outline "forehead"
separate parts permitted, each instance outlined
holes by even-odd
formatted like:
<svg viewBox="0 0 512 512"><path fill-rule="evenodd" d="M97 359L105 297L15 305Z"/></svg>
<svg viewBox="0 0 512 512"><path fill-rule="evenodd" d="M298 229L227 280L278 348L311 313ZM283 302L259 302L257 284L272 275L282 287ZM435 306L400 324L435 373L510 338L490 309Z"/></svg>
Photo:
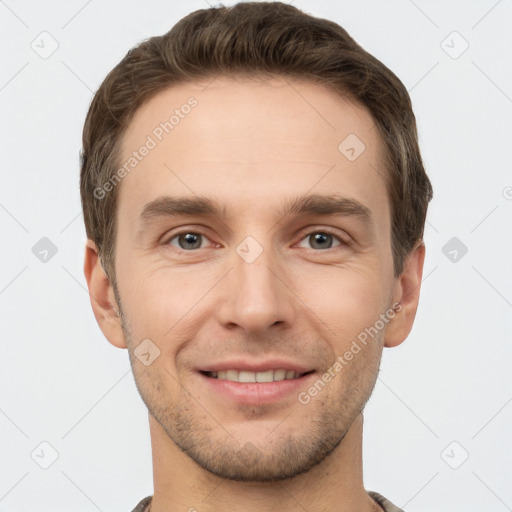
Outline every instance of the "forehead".
<svg viewBox="0 0 512 512"><path fill-rule="evenodd" d="M119 192L119 212L133 218L140 213L146 203L162 195L192 195L213 196L221 202L243 209L253 208L264 201L267 211L270 204L285 199L309 192L334 192L355 197L372 208L387 209L381 142L372 118L365 108L316 83L280 78L262 81L239 78L221 77L209 82L179 84L159 92L136 112L122 141L122 161L127 171Z"/></svg>

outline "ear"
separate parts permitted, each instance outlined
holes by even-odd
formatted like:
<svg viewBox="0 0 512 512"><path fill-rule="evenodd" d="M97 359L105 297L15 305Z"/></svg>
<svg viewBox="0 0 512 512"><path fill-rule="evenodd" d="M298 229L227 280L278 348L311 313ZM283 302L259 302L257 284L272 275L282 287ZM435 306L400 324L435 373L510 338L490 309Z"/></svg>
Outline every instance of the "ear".
<svg viewBox="0 0 512 512"><path fill-rule="evenodd" d="M407 258L401 275L396 279L393 304L400 303L397 309L394 317L387 327L384 346L387 347L395 347L402 343L408 336L412 328L416 313L419 300L425 253L425 246L423 240L420 240L411 251Z"/></svg>
<svg viewBox="0 0 512 512"><path fill-rule="evenodd" d="M126 344L121 319L115 311L120 309L117 304L112 286L108 278L101 265L98 249L93 241L88 240L86 244L84 263L84 272L88 287L92 308L97 322L104 335L111 344L119 348L126 348Z"/></svg>

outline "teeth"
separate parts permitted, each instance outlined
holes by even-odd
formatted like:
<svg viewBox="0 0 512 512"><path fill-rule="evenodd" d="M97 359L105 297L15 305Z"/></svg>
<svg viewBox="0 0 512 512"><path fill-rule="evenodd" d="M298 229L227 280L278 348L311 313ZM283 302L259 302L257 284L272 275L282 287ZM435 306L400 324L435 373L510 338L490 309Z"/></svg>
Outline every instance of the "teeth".
<svg viewBox="0 0 512 512"><path fill-rule="evenodd" d="M269 370L267 371L259 372L255 374L256 380L258 382L272 382L274 378L274 372L273 370Z"/></svg>
<svg viewBox="0 0 512 512"><path fill-rule="evenodd" d="M235 375L238 374L238 378L236 380L240 382L256 382L256 378L257 374L253 372L247 371L242 371L238 372L235 370L231 370L227 372L227 377L229 381L229 372L233 372Z"/></svg>
<svg viewBox="0 0 512 512"><path fill-rule="evenodd" d="M258 372L244 371L240 371L233 369L228 370L208 372L208 376L222 380L227 380L235 382L247 383L262 382L269 382L287 380L296 378L302 375L292 370L278 369Z"/></svg>
<svg viewBox="0 0 512 512"><path fill-rule="evenodd" d="M286 374L286 370L282 369L279 369L274 371L274 381L278 381L285 380Z"/></svg>
<svg viewBox="0 0 512 512"><path fill-rule="evenodd" d="M235 370L227 370L226 373L226 380L235 381L239 381L239 372L238 372Z"/></svg>

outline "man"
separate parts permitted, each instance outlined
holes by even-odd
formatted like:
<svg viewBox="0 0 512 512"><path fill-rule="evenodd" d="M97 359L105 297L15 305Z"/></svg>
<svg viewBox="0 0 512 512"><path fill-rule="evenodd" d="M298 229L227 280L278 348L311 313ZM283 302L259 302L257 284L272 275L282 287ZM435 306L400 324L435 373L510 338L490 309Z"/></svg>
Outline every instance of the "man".
<svg viewBox="0 0 512 512"><path fill-rule="evenodd" d="M134 47L106 78L92 101L84 127L81 173L81 196L88 240L84 268L96 321L111 344L128 350L137 389L148 408L154 468L154 495L141 501L134 512L217 511L400 511L379 493L364 489L362 473L362 412L376 381L383 347L397 347L410 333L418 303L425 251L422 232L432 191L418 148L415 120L407 90L390 70L356 44L342 28L332 22L312 17L289 5L277 2L240 4L197 11L184 18L166 35L149 39Z"/></svg>

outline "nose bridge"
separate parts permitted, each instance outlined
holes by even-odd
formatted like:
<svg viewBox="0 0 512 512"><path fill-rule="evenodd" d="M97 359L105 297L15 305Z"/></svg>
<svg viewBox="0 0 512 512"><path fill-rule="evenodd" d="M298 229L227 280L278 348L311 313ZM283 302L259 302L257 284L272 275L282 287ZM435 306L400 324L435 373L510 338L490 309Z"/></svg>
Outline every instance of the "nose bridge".
<svg viewBox="0 0 512 512"><path fill-rule="evenodd" d="M226 291L222 305L219 311L219 319L224 325L235 324L247 331L255 332L264 330L277 323L289 324L293 322L293 305L291 301L291 295L281 280L285 281L284 276L279 276L283 271L277 254L273 251L269 237L265 237L265 242L260 244L254 237L247 237L234 249L230 263L233 270L229 273L226 285Z"/></svg>

